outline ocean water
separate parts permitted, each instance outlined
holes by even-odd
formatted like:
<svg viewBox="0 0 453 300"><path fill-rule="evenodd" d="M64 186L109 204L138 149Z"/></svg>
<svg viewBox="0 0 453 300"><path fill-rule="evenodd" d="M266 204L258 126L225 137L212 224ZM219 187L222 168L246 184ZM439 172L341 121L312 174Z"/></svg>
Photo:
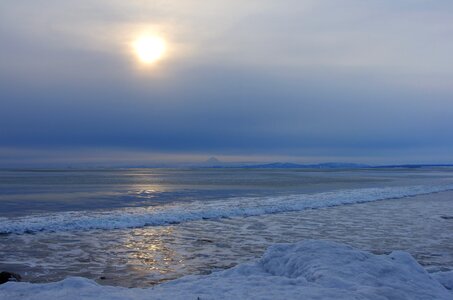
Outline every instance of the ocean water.
<svg viewBox="0 0 453 300"><path fill-rule="evenodd" d="M443 271L453 269L453 182L453 168L424 168L420 169L314 170L193 169L60 170L0 170L0 269L21 273L26 281L37 282L57 281L69 276L83 276L105 284L133 287L144 287L190 274L203 274L230 267L261 255L269 245L279 242L292 242L312 238L333 240L346 243L377 253L385 253L395 249L406 250L430 271Z"/></svg>

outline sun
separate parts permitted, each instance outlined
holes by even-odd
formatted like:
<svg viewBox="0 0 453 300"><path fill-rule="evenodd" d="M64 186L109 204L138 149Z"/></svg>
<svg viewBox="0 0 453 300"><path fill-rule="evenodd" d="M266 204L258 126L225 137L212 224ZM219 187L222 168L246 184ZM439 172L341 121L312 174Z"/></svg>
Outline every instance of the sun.
<svg viewBox="0 0 453 300"><path fill-rule="evenodd" d="M166 45L165 40L160 37L156 36L141 36L132 43L132 47L139 61L145 64L150 64L154 63L159 60L164 56L167 49Z"/></svg>

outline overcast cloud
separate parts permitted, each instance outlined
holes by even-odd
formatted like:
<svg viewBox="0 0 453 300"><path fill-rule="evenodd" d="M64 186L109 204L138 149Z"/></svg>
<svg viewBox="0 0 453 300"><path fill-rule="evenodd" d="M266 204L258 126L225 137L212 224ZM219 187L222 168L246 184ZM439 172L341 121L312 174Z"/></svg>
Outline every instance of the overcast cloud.
<svg viewBox="0 0 453 300"><path fill-rule="evenodd" d="M103 162L141 163L202 160L204 156L216 155L225 160L260 161L285 160L304 162L335 160L376 163L447 163L453 161L453 11L452 1L399 0L289 1L204 1L198 0L176 1L35 1L19 0L0 2L0 164L7 165L22 161L32 164L68 160L68 164L101 159L104 151L110 159ZM142 67L133 54L129 43L144 31L156 33L168 41L168 54L153 67Z"/></svg>

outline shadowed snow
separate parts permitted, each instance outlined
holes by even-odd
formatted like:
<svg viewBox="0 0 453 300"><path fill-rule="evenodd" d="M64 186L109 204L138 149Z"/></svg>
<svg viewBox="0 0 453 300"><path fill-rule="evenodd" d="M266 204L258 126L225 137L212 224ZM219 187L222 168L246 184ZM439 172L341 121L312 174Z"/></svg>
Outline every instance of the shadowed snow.
<svg viewBox="0 0 453 300"><path fill-rule="evenodd" d="M398 251L385 255L375 255L364 251L356 250L348 246L328 241L308 240L293 244L278 244L270 247L260 260L240 265L225 271L215 272L206 276L189 276L148 289L131 289L115 287L101 286L90 280L78 277L68 278L59 282L46 284L8 283L0 287L0 298L9 299L59 299L63 297L67 300L76 299L198 299L252 299L402 299L420 300L429 299L451 299L452 295L448 290L432 277L406 252Z"/></svg>

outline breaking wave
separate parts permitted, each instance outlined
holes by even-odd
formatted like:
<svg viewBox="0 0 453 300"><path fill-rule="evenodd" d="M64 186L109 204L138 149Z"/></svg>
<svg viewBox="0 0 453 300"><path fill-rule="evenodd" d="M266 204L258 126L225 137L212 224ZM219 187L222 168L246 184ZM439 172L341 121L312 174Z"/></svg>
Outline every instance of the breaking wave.
<svg viewBox="0 0 453 300"><path fill-rule="evenodd" d="M415 186L351 189L311 194L301 194L282 196L230 198L212 201L197 201L186 203L164 205L157 207L144 207L97 211L77 211L53 213L15 218L0 218L0 234L23 234L39 232L78 231L83 231L95 229L101 229L108 230L115 229L136 228L150 226L168 225L177 223L207 219L216 219L234 217L244 217L298 211L350 204L413 196L453 190L453 184L426 186L421 185Z"/></svg>

